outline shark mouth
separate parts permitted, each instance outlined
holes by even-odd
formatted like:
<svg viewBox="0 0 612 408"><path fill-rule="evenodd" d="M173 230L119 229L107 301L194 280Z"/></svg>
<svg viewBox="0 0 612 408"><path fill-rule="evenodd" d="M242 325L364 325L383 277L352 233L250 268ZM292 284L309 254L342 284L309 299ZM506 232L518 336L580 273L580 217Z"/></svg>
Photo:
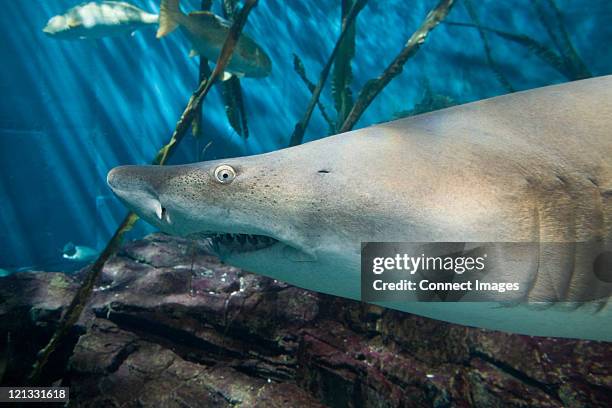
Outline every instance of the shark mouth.
<svg viewBox="0 0 612 408"><path fill-rule="evenodd" d="M277 240L268 236L252 234L232 233L201 233L196 234L195 238L208 240L210 249L214 253L218 255L223 252L236 252L241 253L258 251L272 246L281 241Z"/></svg>

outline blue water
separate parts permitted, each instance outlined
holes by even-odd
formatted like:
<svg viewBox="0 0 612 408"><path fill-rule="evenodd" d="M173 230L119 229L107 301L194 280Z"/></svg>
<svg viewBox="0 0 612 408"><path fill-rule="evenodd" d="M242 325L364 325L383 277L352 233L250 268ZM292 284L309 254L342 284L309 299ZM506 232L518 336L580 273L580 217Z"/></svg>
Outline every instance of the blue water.
<svg viewBox="0 0 612 408"><path fill-rule="evenodd" d="M105 185L106 171L119 164L146 164L169 137L197 81L198 60L188 58L189 43L178 31L158 42L151 27L131 36L93 41L64 42L48 38L40 31L49 18L79 3L74 0L3 0L0 18L1 41L0 46L0 162L3 170L0 180L0 269L31 267L46 270L69 270L82 266L63 262L60 254L67 241L101 249L126 211ZM204 144L213 141L205 159L254 154L286 146L294 126L306 108L311 95L293 69L293 52L301 57L311 80L315 83L340 31L340 1L262 0L250 17L245 30L265 48L273 61L273 73L265 79L243 79L242 84L251 137L244 142L228 124L218 88L204 101ZM376 99L356 127L388 120L398 111L411 109L422 97L426 84L436 93L450 97L457 102L467 102L506 93L486 61L483 45L476 30L443 25L434 30L419 53L405 65L404 71ZM357 20L357 55L353 62L355 95L367 80L380 74L438 0L371 0ZM574 46L594 76L612 73L612 4L609 0L556 0ZM493 58L517 91L569 80L525 48L495 36L488 35ZM537 17L531 0L473 1L482 23L497 29L527 35L551 47L547 32ZM195 162L202 145L188 136L170 163ZM305 139L311 140L328 135L328 125L316 109ZM464 4L458 0L447 20L470 22ZM131 1L146 11L158 12L158 1ZM333 117L333 104L329 85L321 99ZM183 10L197 10L200 0L182 0ZM131 236L142 235L148 228L141 225ZM554 22L552 10L547 9L547 19ZM219 1L214 0L214 9L220 14Z"/></svg>

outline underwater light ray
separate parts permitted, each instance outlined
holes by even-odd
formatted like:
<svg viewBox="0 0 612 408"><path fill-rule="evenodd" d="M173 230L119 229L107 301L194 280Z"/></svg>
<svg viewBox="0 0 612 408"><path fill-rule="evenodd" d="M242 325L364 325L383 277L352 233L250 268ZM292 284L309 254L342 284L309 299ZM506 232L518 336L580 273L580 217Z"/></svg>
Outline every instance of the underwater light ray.
<svg viewBox="0 0 612 408"><path fill-rule="evenodd" d="M47 106L46 112L52 123L56 123L55 129L63 129L61 136L67 135L69 142L63 145L59 144L49 143L44 151L46 164L55 162L57 157L79 158L83 159L83 154L88 156L92 146L87 143L88 139L80 132L77 120L74 116L66 112L63 104L59 103ZM63 203L67 213L74 215L76 219L93 219L91 213L82 213L87 208L78 204L89 201L91 191L89 181L98 177L96 173L89 173L79 163L78 168L70 165L69 160L63 160L55 164L57 176L72 180L71 184L61 184L59 196L63 198ZM51 96L51 100L64 100L66 91L78 89L75 80L63 82L52 75L53 69L39 71L35 69L49 62L59 65L58 69L70 72L80 65L66 64L66 59L50 58L44 53L37 53L38 64L25 63L25 69L31 72L32 77L42 77L42 81L37 82L37 87L46 90ZM79 234L86 235L89 227L79 222L74 224ZM53 133L45 132L48 138L53 137Z"/></svg>
<svg viewBox="0 0 612 408"><path fill-rule="evenodd" d="M92 149L89 128L83 128L83 115L75 115L76 110L85 108L86 116L92 117L86 123L92 123L92 119L99 123L100 110L96 108L97 101L105 99L109 94L98 88L89 92L90 96L96 94L100 98L89 98L78 83L91 83L90 78L109 74L107 63L101 75L100 65L96 64L89 47L96 45L89 42L76 43L76 47L68 48L60 43L45 41L46 47L33 49L42 36L38 31L30 30L24 25L19 25L17 30L11 30L8 34L25 45L16 55L31 78L39 78L35 85L43 95L49 95L48 100L54 102L47 104L44 114L52 124L51 129L62 129L61 132L49 133L49 137L66 139L68 143L59 150L62 145L52 146L46 150L47 163L56 162L57 157L76 158L94 163L93 159L83 158L83 154L98 156L107 156L109 149L106 142L97 143L96 149ZM56 164L56 176L72 180L71 184L60 183L57 197L62 197L62 204L67 214L73 214L75 219L93 219L91 211L83 212L91 207L77 205L91 201L90 186L96 186L91 180L102 180L108 169L95 167L93 174L77 167L82 167L80 163L74 160L69 165L65 159L63 163ZM126 121L125 114L114 118L107 117L102 121L113 134L125 133L118 131L120 127L115 121L119 119L133 127L133 122ZM91 230L87 223L75 222L72 227L76 236L86 236ZM116 146L127 142L124 138L107 142ZM130 151L132 147L126 143L124 148L119 150ZM34 245L29 245L28 252L32 254ZM65 72L73 75L57 75L58 72ZM69 101L71 105L66 105L65 101ZM80 99L84 103L76 103Z"/></svg>
<svg viewBox="0 0 612 408"><path fill-rule="evenodd" d="M28 229L23 222L21 217L18 216L19 213L16 208L16 203L9 199L2 199L2 217L0 217L0 227L4 234L10 234L9 245L2 248L0 255L5 251L9 251L25 255L25 259L35 259L35 249L28 245L20 245L17 243L25 243L29 242L28 238L30 234L28 234ZM5 188L6 180L3 176L0 180L0 197L5 197L7 198L11 196L9 188ZM0 256L0 267L16 268L24 265L12 265ZM18 248L23 248L23 252L18 250ZM6 221L11 220L10 224Z"/></svg>
<svg viewBox="0 0 612 408"><path fill-rule="evenodd" d="M91 180L95 180L99 177L92 165L91 172L87 172L88 168L83 168L82 163L75 160L56 160L60 157L82 160L86 163L93 163L94 155L91 154L93 145L91 138L91 133L89 129L80 128L74 117L65 111L62 104L56 104L48 110L51 121L56 123L55 129L64 129L60 134L68 139L68 143L49 143L49 152L45 152L46 158L45 163L53 163L58 177L73 181L69 184L60 184L61 194L64 199L67 213L74 214L76 219L92 219L90 214L84 217L80 216L82 209L79 202L88 202L94 191L91 187ZM52 78L48 78L45 72L43 82L47 82L47 88L54 100L62 97ZM87 233L88 227L79 221L78 228L83 234ZM70 89L66 86L60 85L60 89ZM48 137L52 137L53 133L46 133ZM82 97L79 99L88 100Z"/></svg>

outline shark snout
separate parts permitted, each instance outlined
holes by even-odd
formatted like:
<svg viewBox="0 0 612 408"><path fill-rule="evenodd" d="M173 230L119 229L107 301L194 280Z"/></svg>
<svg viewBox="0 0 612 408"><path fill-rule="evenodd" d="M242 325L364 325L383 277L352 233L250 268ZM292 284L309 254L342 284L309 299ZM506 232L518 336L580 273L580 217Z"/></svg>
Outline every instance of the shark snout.
<svg viewBox="0 0 612 408"><path fill-rule="evenodd" d="M140 216L148 220L153 223L166 220L163 207L160 201L158 189L168 177L168 170L159 166L122 166L112 169L107 176L107 183L117 197L129 208L134 211Z"/></svg>
<svg viewBox="0 0 612 408"><path fill-rule="evenodd" d="M131 210L150 223L159 227L163 230L169 231L176 226L177 217L180 217L181 209L176 206L187 205L193 204L189 199L189 194L185 195L180 179L193 173L193 166L186 165L180 166L162 166L148 165L144 166L130 165L113 168L107 175L107 183L117 197Z"/></svg>
<svg viewBox="0 0 612 408"><path fill-rule="evenodd" d="M118 197L127 204L133 206L137 205L139 200L146 196L150 199L158 200L158 190L160 186L167 177L166 171L158 166L121 166L111 169L107 175L107 184Z"/></svg>
<svg viewBox="0 0 612 408"><path fill-rule="evenodd" d="M106 182L113 192L121 197L121 193L140 191L151 190L153 186L153 169L149 170L147 167L139 166L119 166L109 171L106 177Z"/></svg>
<svg viewBox="0 0 612 408"><path fill-rule="evenodd" d="M116 167L110 170L107 175L107 183L110 188L114 191L121 189L126 184L128 169L129 166L122 166L120 167Z"/></svg>
<svg viewBox="0 0 612 408"><path fill-rule="evenodd" d="M172 167L154 166L144 166L129 165L112 168L107 175L107 183L112 190L116 193L123 191L147 191L154 194L165 182L173 176L175 172L172 171Z"/></svg>

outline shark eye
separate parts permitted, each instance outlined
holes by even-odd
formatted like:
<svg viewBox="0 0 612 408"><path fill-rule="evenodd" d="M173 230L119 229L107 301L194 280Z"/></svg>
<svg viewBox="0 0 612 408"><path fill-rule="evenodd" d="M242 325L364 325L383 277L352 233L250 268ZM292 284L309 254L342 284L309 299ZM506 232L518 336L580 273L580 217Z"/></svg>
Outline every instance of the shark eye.
<svg viewBox="0 0 612 408"><path fill-rule="evenodd" d="M227 165L219 165L215 170L214 174L217 181L221 183L226 184L231 183L234 179L236 175L235 170L231 166Z"/></svg>

